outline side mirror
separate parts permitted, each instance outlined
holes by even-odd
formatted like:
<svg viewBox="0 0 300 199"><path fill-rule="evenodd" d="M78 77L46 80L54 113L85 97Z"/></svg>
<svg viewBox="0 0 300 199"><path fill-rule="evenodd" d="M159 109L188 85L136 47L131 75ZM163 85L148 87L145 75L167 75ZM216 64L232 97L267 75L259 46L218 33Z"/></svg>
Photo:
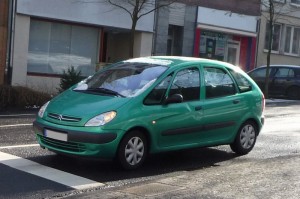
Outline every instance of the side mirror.
<svg viewBox="0 0 300 199"><path fill-rule="evenodd" d="M173 95L165 99L164 104L178 103L182 103L183 101L183 96L180 94L173 94Z"/></svg>

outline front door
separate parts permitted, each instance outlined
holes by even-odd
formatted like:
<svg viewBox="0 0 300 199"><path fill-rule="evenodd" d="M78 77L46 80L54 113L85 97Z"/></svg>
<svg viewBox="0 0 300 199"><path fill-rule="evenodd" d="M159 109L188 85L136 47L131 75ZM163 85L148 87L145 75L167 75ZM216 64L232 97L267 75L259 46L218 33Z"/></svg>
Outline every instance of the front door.
<svg viewBox="0 0 300 199"><path fill-rule="evenodd" d="M180 94L183 98L183 102L179 103L160 104L152 106L158 111L153 112L152 116L153 122L153 131L156 135L157 142L160 148L172 148L177 149L190 144L196 144L199 140L199 133L201 129L201 122L203 114L200 98L200 75L199 68L191 66L179 71L173 75L171 83L168 87L167 95L168 97ZM145 101L147 105L148 102L153 103L157 97L159 102L161 98L156 96L161 96L161 88L163 87L164 81L155 88Z"/></svg>
<svg viewBox="0 0 300 199"><path fill-rule="evenodd" d="M240 44L237 42L228 42L226 50L225 58L225 62L231 63L231 64L235 65L239 65L240 48Z"/></svg>

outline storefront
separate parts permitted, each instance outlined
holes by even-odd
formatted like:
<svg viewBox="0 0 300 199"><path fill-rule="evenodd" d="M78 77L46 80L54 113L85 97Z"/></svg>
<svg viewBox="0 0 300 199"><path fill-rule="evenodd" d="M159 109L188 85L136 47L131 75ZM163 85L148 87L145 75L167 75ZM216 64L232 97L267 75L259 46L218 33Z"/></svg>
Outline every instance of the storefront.
<svg viewBox="0 0 300 199"><path fill-rule="evenodd" d="M232 13L228 14L224 11L218 11L206 8L199 7L198 12L198 23L195 35L194 56L197 57L212 59L223 61L239 66L245 71L248 71L255 67L256 51L256 26L257 22L255 17L247 16L242 16ZM249 26L244 26L245 22ZM210 17L215 14L215 17Z"/></svg>

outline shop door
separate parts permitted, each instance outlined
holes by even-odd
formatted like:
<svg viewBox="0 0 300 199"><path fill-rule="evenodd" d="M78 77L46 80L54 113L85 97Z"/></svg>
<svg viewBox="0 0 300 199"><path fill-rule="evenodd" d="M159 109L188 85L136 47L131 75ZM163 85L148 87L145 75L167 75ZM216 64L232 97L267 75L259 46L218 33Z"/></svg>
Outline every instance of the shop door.
<svg viewBox="0 0 300 199"><path fill-rule="evenodd" d="M225 62L226 62L230 63L234 65L239 65L240 46L240 44L238 43L229 43L228 42L226 51Z"/></svg>

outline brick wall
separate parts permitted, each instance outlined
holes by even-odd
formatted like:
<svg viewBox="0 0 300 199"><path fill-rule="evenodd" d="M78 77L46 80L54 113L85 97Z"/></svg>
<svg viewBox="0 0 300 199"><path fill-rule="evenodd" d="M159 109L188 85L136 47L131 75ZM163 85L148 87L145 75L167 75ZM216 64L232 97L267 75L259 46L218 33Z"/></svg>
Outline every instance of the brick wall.
<svg viewBox="0 0 300 199"><path fill-rule="evenodd" d="M0 85L4 84L4 78L6 62L6 55L7 43L8 25L8 1L10 0L0 0Z"/></svg>

